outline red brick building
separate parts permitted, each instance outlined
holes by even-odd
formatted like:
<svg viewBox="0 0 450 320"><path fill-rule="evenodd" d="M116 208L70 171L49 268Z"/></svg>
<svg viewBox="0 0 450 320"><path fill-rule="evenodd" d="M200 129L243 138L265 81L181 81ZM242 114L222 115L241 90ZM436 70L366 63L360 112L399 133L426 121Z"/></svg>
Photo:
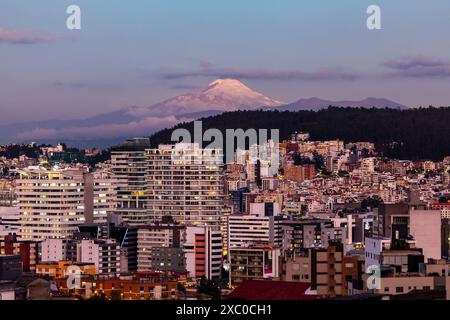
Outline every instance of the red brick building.
<svg viewBox="0 0 450 320"><path fill-rule="evenodd" d="M39 263L40 242L32 241L18 241L16 235L7 235L3 241L0 241L0 254L9 255L20 255L22 259L23 272L35 272L36 268L36 264Z"/></svg>

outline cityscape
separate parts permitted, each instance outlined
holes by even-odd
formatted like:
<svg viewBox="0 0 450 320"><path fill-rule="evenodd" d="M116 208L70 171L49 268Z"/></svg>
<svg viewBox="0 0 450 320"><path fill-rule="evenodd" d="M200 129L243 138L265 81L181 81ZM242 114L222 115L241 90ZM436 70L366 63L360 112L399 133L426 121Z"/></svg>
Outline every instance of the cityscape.
<svg viewBox="0 0 450 320"><path fill-rule="evenodd" d="M1 299L37 299L178 300L238 299L249 300L310 300L342 297L392 299L448 299L450 236L450 155L439 161L398 160L379 156L373 142L345 142L340 140L314 141L307 132L293 132L290 139L276 143L270 139L265 143L279 152L279 167L275 174L269 174L270 161L261 153L262 145L253 145L247 150L237 149L234 162L222 163L222 149L203 148L193 143L167 144L152 148L148 137L130 139L109 149L111 159L92 165L71 161L70 152L64 144L39 146L34 143L22 146L22 150L38 150L34 156L26 156L24 151L17 157L1 157L0 235ZM103 150L87 149L81 151L85 158L98 156ZM8 145L1 148L1 154L18 146Z"/></svg>
<svg viewBox="0 0 450 320"><path fill-rule="evenodd" d="M0 300L11 301L89 302L96 301L166 303L178 308L166 312L186 316L238 315L271 316L281 311L278 302L313 304L334 301L410 301L450 300L450 95L448 89L450 64L443 53L450 51L450 44L441 40L450 26L438 13L450 12L450 3L436 1L435 7L415 3L407 8L412 20L404 23L393 17L403 11L403 5L383 0L343 6L324 0L327 6L304 2L275 4L268 0L249 3L175 0L172 5L156 0L134 5L111 0L109 7L83 0L71 3L43 0L41 4L6 1L0 5L0 262ZM424 27L412 21L428 22Z"/></svg>

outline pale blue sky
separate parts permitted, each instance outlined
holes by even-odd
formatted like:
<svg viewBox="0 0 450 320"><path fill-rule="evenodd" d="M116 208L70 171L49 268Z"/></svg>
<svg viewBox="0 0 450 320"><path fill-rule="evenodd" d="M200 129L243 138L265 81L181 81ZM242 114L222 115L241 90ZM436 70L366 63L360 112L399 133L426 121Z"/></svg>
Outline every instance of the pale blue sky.
<svg viewBox="0 0 450 320"><path fill-rule="evenodd" d="M58 41L19 44L0 38L0 124L38 119L85 117L133 105L147 106L178 94L205 86L217 76L224 74L237 77L251 87L273 98L289 102L302 98L317 96L328 99L360 99L368 96L385 97L407 105L450 104L450 43L448 36L450 29L450 0L423 1L403 0L390 1L342 0L276 0L208 0L70 0L2 0L0 4L0 29L21 32L31 29L36 35L48 34L59 37ZM66 7L71 4L80 5L82 12L82 30L70 31L65 28ZM378 4L382 11L382 30L370 31L366 28L366 7L371 4Z"/></svg>

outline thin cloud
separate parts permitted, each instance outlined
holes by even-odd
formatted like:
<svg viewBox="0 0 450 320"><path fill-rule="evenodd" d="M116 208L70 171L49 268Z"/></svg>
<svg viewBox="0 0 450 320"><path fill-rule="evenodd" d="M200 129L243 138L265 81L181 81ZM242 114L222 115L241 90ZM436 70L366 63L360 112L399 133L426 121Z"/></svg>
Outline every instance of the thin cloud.
<svg viewBox="0 0 450 320"><path fill-rule="evenodd" d="M51 139L57 137L63 139L85 139L108 138L112 138L137 135L148 135L156 131L167 127L171 127L180 121L174 116L168 116L166 117L148 117L141 120L131 122L122 124L107 124L90 127L75 127L60 129L54 129L38 128L33 130L22 132L17 135L17 138L22 140L37 139Z"/></svg>
<svg viewBox="0 0 450 320"><path fill-rule="evenodd" d="M393 60L386 61L381 65L392 70L390 73L386 73L388 77L422 78L446 78L450 77L450 63L445 61L435 59L423 56L418 56L414 57L409 57Z"/></svg>
<svg viewBox="0 0 450 320"><path fill-rule="evenodd" d="M76 38L71 36L52 34L46 32L40 31L25 30L7 29L0 28L0 43L23 45L26 44L38 44L55 42L73 40Z"/></svg>
<svg viewBox="0 0 450 320"><path fill-rule="evenodd" d="M62 81L58 80L53 83L53 87L54 86L61 89L78 90L86 89L97 90L118 90L121 88L118 84L106 83L98 83L79 81Z"/></svg>
<svg viewBox="0 0 450 320"><path fill-rule="evenodd" d="M180 90L196 90L201 88L200 86L185 84L176 84L170 87L171 89Z"/></svg>
<svg viewBox="0 0 450 320"><path fill-rule="evenodd" d="M330 69L324 68L313 71L287 70L252 69L223 68L219 68L203 63L198 70L182 71L165 71L161 72L162 79L172 80L201 77L228 78L232 78L244 80L261 80L284 81L291 81L293 80L306 81L344 80L349 81L357 79L359 75L355 73L336 69Z"/></svg>

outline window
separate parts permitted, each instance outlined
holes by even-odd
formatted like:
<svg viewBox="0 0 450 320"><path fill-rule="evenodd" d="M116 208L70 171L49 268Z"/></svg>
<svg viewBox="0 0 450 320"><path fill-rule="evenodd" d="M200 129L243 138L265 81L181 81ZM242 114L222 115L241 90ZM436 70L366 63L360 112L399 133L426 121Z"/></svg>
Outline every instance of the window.
<svg viewBox="0 0 450 320"><path fill-rule="evenodd" d="M389 292L389 287L385 287L384 290L384 292Z"/></svg>
<svg viewBox="0 0 450 320"><path fill-rule="evenodd" d="M403 293L404 289L403 291L403 287L396 287L396 293Z"/></svg>

